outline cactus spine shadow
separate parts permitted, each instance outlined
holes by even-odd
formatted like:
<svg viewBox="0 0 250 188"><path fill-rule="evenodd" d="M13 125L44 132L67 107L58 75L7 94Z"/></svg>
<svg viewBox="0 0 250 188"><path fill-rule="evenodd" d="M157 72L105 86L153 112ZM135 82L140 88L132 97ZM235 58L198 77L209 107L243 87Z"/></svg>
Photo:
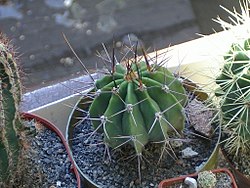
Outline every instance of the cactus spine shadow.
<svg viewBox="0 0 250 188"><path fill-rule="evenodd" d="M17 67L13 49L4 35L0 33L0 154L0 182L5 182L6 186L8 184L17 167L18 159L19 159L20 143L17 132L20 127L20 119L18 111L18 106L20 101L21 95L21 86Z"/></svg>

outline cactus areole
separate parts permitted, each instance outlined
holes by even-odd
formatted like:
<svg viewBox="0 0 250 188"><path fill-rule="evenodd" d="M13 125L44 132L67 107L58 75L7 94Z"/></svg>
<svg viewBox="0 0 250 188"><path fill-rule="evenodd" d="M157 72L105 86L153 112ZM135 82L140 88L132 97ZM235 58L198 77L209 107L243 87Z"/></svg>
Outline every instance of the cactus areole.
<svg viewBox="0 0 250 188"><path fill-rule="evenodd" d="M250 54L249 56L250 48L250 39L244 41L244 45L237 44L233 44L230 51L225 57L225 63L221 70L221 74L217 77L216 82L219 86L217 90L216 95L220 100L220 106L222 114L223 124L226 129L231 131L232 134L228 141L226 145L229 149L229 151L238 152L240 148L249 150L250 144Z"/></svg>
<svg viewBox="0 0 250 188"><path fill-rule="evenodd" d="M104 142L114 149L128 143L132 145L138 155L142 153L144 146L149 142L163 142L168 140L171 134L180 134L184 128L184 122L185 120L183 107L186 103L187 99L184 88L180 80L165 68L157 65L149 65L149 64L145 57L145 61L138 62L132 61L122 64L114 65L111 73L96 81L95 84L95 97L89 109L89 113L94 129L104 133Z"/></svg>
<svg viewBox="0 0 250 188"><path fill-rule="evenodd" d="M19 78L18 70L15 59L13 50L7 39L4 35L0 33L0 188L1 186L1 182L7 183L9 180L11 175L15 172L17 165L19 156L20 146L20 140L17 133L20 126L20 121L18 113L18 107L21 97L20 79Z"/></svg>

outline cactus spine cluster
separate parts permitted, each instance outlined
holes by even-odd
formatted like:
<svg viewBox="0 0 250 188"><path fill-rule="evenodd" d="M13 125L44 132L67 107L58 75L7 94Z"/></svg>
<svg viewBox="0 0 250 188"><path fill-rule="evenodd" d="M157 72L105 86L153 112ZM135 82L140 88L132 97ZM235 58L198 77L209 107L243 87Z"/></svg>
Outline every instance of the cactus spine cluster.
<svg viewBox="0 0 250 188"><path fill-rule="evenodd" d="M228 54L224 57L225 63L221 71L220 75L216 78L216 82L219 86L216 92L216 96L220 99L220 106L222 117L222 124L224 128L227 132L229 136L225 143L225 147L231 152L236 153L236 154L241 151L243 152L250 149L250 52L250 39L244 41L244 44L233 44Z"/></svg>
<svg viewBox="0 0 250 188"><path fill-rule="evenodd" d="M217 180L216 181L216 176L213 172L209 171L203 171L201 172L198 173L197 183L198 181L198 186L201 188L214 188L216 184Z"/></svg>
<svg viewBox="0 0 250 188"><path fill-rule="evenodd" d="M107 75L95 82L96 95L89 109L90 119L95 130L104 133L104 140L106 144L113 148L118 148L128 143L133 146L137 155L141 155L145 145L149 142L166 142L171 134L180 134L184 128L184 124L185 120L183 106L186 104L187 98L184 88L180 80L173 75L169 70L156 64L150 65L146 53L142 50L145 61L137 61L137 47L134 52L135 56L132 60L114 65L114 53L113 56L113 65L110 75Z"/></svg>
<svg viewBox="0 0 250 188"><path fill-rule="evenodd" d="M4 35L0 33L0 155L0 182L5 182L6 185L9 180L12 174L16 170L19 155L20 147L20 143L17 134L20 125L20 121L18 111L18 105L20 101L21 95L21 87L19 79L18 70L15 60L14 56L14 52L9 42Z"/></svg>

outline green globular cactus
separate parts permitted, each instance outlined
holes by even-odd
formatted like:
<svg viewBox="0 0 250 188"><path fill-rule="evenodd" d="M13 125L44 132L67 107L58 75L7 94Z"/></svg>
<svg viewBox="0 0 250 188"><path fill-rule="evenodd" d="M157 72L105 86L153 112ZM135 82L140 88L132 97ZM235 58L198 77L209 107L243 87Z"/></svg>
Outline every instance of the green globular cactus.
<svg viewBox="0 0 250 188"><path fill-rule="evenodd" d="M18 70L15 60L13 50L8 41L4 35L0 33L0 155L0 186L1 182L7 185L16 169L18 161L20 148L20 142L17 134L20 124L20 119L18 111L18 105L20 101L21 95L21 87L19 79Z"/></svg>
<svg viewBox="0 0 250 188"><path fill-rule="evenodd" d="M141 61L137 62L136 58L123 64L122 63L114 65L114 64L110 75L107 75L95 82L95 91L96 95L89 109L89 115L95 130L104 133L104 142L112 148L118 148L123 145L128 143L133 146L137 155L142 154L145 145L149 142L166 142L171 134L180 134L184 128L185 119L183 107L187 101L187 96L184 88L180 80L176 77L167 69L156 64L150 65L144 51L143 52L145 61Z"/></svg>
<svg viewBox="0 0 250 188"><path fill-rule="evenodd" d="M216 79L216 83L220 86L216 91L216 95L219 99L220 103L219 105L221 110L222 124L229 136L224 145L229 149L230 152L238 153L240 151L249 150L250 146L250 52L250 39L244 41L244 45L237 44L233 44L230 51L225 57L225 63L221 71L220 75Z"/></svg>
<svg viewBox="0 0 250 188"><path fill-rule="evenodd" d="M199 172L198 175L197 181L198 183L198 187L201 188L214 188L216 184L217 181L216 176L215 174L210 171L201 171L203 172Z"/></svg>

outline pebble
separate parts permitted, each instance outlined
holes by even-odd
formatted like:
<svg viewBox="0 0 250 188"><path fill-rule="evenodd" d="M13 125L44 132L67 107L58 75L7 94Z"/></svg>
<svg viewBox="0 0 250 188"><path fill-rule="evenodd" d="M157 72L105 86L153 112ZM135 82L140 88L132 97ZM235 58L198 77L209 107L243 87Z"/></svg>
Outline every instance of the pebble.
<svg viewBox="0 0 250 188"><path fill-rule="evenodd" d="M198 153L191 149L193 148L189 147L188 147L181 151L182 153L182 157L185 158L189 158L194 157L198 155Z"/></svg>
<svg viewBox="0 0 250 188"><path fill-rule="evenodd" d="M25 40L25 36L24 35L20 35L19 38L21 40Z"/></svg>
<svg viewBox="0 0 250 188"><path fill-rule="evenodd" d="M186 179L185 177L184 183L190 187L188 188L197 188L197 181L193 178L187 177Z"/></svg>
<svg viewBox="0 0 250 188"><path fill-rule="evenodd" d="M60 63L61 63L65 66L72 66L74 64L74 60L70 57L65 57L67 58L62 58L60 59Z"/></svg>
<svg viewBox="0 0 250 188"><path fill-rule="evenodd" d="M32 139L31 144L32 150L38 152L32 152L31 157L30 155L30 160L34 166L39 166L42 171L41 173L46 175L43 181L44 187L52 187L56 185L57 188L66 188L70 187L75 188L77 187L77 182L75 177L70 168L71 167L71 163L67 156L66 150L61 142L59 138L55 133L48 129L44 129L44 131L39 131L36 136ZM38 153L35 155L34 157L34 153Z"/></svg>

